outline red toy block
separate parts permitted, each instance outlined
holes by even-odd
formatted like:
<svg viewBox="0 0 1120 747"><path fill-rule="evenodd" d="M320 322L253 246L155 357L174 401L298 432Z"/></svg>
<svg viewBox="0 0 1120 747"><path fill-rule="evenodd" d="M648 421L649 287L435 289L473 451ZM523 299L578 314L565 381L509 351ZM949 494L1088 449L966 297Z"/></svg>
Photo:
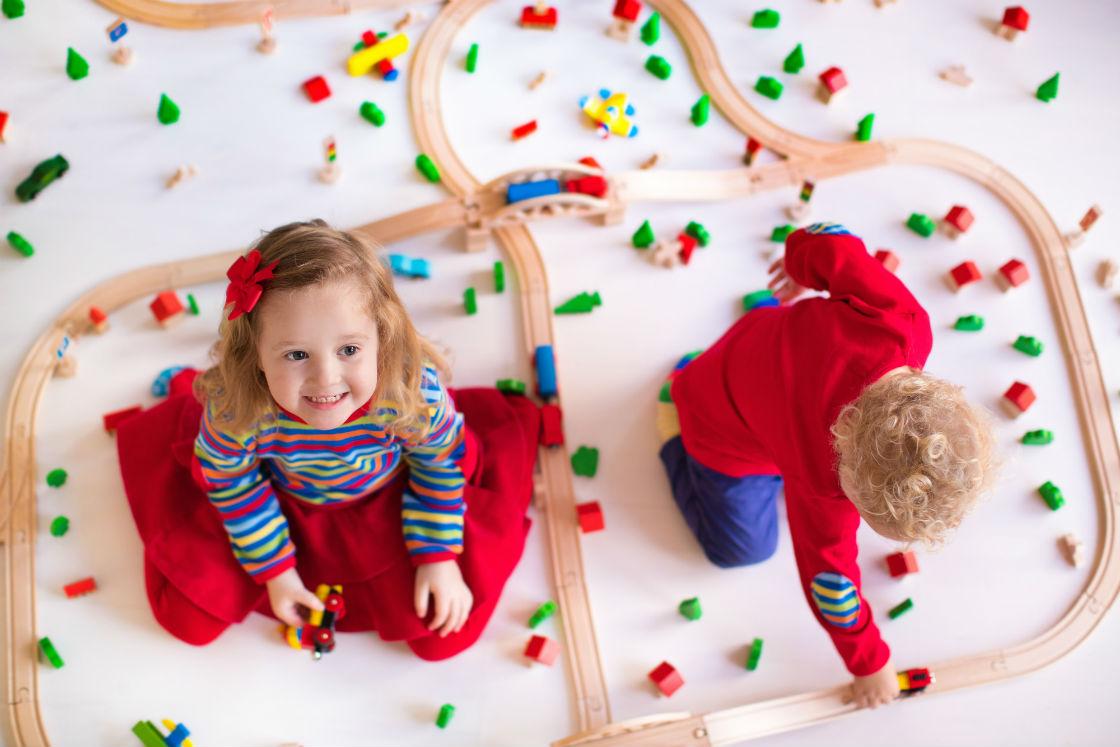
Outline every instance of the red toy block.
<svg viewBox="0 0 1120 747"><path fill-rule="evenodd" d="M562 412L559 406L552 404L541 405L541 427L539 443L546 446L553 446L562 445L564 441L562 418Z"/></svg>
<svg viewBox="0 0 1120 747"><path fill-rule="evenodd" d="M640 0L616 0L613 12L614 17L624 21L632 22L636 21L641 10L642 5Z"/></svg>
<svg viewBox="0 0 1120 747"><path fill-rule="evenodd" d="M86 594L94 591L98 588L93 577L88 577L64 586L64 592L68 598L72 598Z"/></svg>
<svg viewBox="0 0 1120 747"><path fill-rule="evenodd" d="M844 74L840 68L834 66L829 68L819 75L819 80L823 88L830 96L837 93L847 87L848 83Z"/></svg>
<svg viewBox="0 0 1120 747"><path fill-rule="evenodd" d="M525 6L522 11L520 21L520 25L524 28L546 30L554 30L558 21L558 16L557 9L553 7L546 7L543 12L538 13L536 6Z"/></svg>
<svg viewBox="0 0 1120 747"><path fill-rule="evenodd" d="M576 179L570 180L564 185L567 192L576 192L600 198L604 197L608 188L608 184L605 178L598 176L586 176Z"/></svg>
<svg viewBox="0 0 1120 747"><path fill-rule="evenodd" d="M1026 265L1021 261L1016 259L1012 259L999 268L999 274L997 278L1001 287L1005 291L1023 284L1029 280L1029 271Z"/></svg>
<svg viewBox="0 0 1120 747"><path fill-rule="evenodd" d="M950 271L948 280L953 290L958 291L964 286L978 281L982 279L982 275L974 263L970 261L966 261L955 267Z"/></svg>
<svg viewBox="0 0 1120 747"><path fill-rule="evenodd" d="M900 260L891 250L881 249L875 252L874 257L890 272L895 273L900 265Z"/></svg>
<svg viewBox="0 0 1120 747"><path fill-rule="evenodd" d="M9 118L9 113L0 110L0 142L5 142L5 132L6 128Z"/></svg>
<svg viewBox="0 0 1120 747"><path fill-rule="evenodd" d="M375 46L379 41L376 33L372 30L367 30L362 33L362 41L367 48Z"/></svg>
<svg viewBox="0 0 1120 747"><path fill-rule="evenodd" d="M891 577L899 577L918 572L919 568L915 553L911 551L892 553L886 557L886 560Z"/></svg>
<svg viewBox="0 0 1120 747"><path fill-rule="evenodd" d="M326 79L320 75L307 80L301 85L311 102L316 103L330 96L331 92Z"/></svg>
<svg viewBox="0 0 1120 747"><path fill-rule="evenodd" d="M100 334L107 330L108 326L108 317L106 313L97 306L91 306L88 313L90 322L94 332Z"/></svg>
<svg viewBox="0 0 1120 747"><path fill-rule="evenodd" d="M158 294L155 300L151 301L150 308L157 321L164 327L181 317L185 309L182 303L174 291L165 291Z"/></svg>
<svg viewBox="0 0 1120 747"><path fill-rule="evenodd" d="M524 652L524 656L540 663L550 666L553 664L559 653L559 646L557 642L552 640L547 637L538 635L533 635L527 645Z"/></svg>
<svg viewBox="0 0 1120 747"><path fill-rule="evenodd" d="M519 140L531 134L537 130L537 120L532 120L513 129L511 135L513 140Z"/></svg>
<svg viewBox="0 0 1120 747"><path fill-rule="evenodd" d="M114 433L120 423L137 414L143 411L143 407L139 405L130 407L103 415L103 421L104 429L109 433Z"/></svg>
<svg viewBox="0 0 1120 747"><path fill-rule="evenodd" d="M1011 386L1003 395L1001 403L1004 409L1011 417L1015 417L1027 411L1036 400L1036 396L1032 388L1027 384L1016 381Z"/></svg>
<svg viewBox="0 0 1120 747"><path fill-rule="evenodd" d="M596 159L590 156L588 156L579 159L578 163L595 169L604 170L603 168Z"/></svg>
<svg viewBox="0 0 1120 747"><path fill-rule="evenodd" d="M679 254L684 265L688 264L697 245L697 240L689 234L683 232L678 235L677 240L681 247Z"/></svg>
<svg viewBox="0 0 1120 747"><path fill-rule="evenodd" d="M584 503L577 504L577 514L582 533L590 533L605 529L605 524L600 504L596 501L592 501Z"/></svg>
<svg viewBox="0 0 1120 747"><path fill-rule="evenodd" d="M966 207L957 205L951 208L942 221L941 226L942 230L951 238L955 239L961 234L967 231L974 221L974 217L970 210Z"/></svg>
<svg viewBox="0 0 1120 747"><path fill-rule="evenodd" d="M663 694L667 697L671 696L685 683L680 673L670 664L664 661L648 674L648 676Z"/></svg>
<svg viewBox="0 0 1120 747"><path fill-rule="evenodd" d="M1012 6L1005 9L1001 25L1009 27L1018 31L1026 31L1028 27L1030 17L1028 11L1020 6Z"/></svg>

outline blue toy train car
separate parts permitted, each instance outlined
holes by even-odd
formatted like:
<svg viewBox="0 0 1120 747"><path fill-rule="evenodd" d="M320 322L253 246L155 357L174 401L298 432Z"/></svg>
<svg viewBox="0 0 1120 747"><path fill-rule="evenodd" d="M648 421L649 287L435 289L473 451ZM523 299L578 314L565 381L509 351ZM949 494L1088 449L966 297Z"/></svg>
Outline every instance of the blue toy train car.
<svg viewBox="0 0 1120 747"><path fill-rule="evenodd" d="M545 399L556 396L558 392L555 363L552 345L540 345L535 349L534 359L537 376L537 389L540 396Z"/></svg>

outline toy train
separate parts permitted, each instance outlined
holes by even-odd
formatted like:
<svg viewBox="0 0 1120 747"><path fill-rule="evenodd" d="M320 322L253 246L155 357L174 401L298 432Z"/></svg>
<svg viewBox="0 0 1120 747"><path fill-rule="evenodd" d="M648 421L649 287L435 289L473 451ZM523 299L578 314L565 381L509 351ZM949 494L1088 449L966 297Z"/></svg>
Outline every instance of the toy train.
<svg viewBox="0 0 1120 747"><path fill-rule="evenodd" d="M539 197L559 194L563 192L586 194L598 198L605 197L609 185L604 177L595 175L586 175L578 178L569 180L562 187L559 179L547 179L511 184L507 186L506 203L510 204Z"/></svg>
<svg viewBox="0 0 1120 747"><path fill-rule="evenodd" d="M341 586L321 584L316 588L316 595L323 603L324 611L312 610L307 623L302 626L284 626L282 631L286 640L291 647L297 649L311 649L313 660L319 660L324 653L330 653L335 648L335 624L346 614L346 609Z"/></svg>
<svg viewBox="0 0 1120 747"><path fill-rule="evenodd" d="M900 697L908 697L922 693L928 687L934 683L934 677L927 668L916 668L897 673L900 690Z"/></svg>

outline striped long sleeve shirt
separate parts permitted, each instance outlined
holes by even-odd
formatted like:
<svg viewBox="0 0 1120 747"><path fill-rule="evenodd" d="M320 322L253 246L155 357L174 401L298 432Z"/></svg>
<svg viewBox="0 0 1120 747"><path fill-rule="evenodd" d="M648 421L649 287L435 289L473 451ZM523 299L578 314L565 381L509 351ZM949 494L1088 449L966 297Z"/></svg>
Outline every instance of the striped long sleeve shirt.
<svg viewBox="0 0 1120 747"><path fill-rule="evenodd" d="M465 451L462 415L457 412L434 367L425 366L420 389L429 406L429 425L424 436L408 440L388 433L388 426L399 414L394 403L386 400L368 403L339 428L319 431L285 410L265 419L249 432L234 435L220 429L209 406L205 408L194 450L211 504L219 511L237 561L259 584L295 566L295 550L275 492L276 488L311 504L332 504L356 500L386 483L406 464L410 474L402 501L402 528L407 549L415 565L451 559L462 552L465 505L463 499L464 477L458 463Z"/></svg>

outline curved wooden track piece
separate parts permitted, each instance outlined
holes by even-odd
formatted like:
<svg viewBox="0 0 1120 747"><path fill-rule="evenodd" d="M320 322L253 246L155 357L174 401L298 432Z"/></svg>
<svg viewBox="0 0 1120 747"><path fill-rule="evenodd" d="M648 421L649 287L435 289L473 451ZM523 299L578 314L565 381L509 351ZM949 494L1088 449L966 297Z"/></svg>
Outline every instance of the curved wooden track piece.
<svg viewBox="0 0 1120 747"><path fill-rule="evenodd" d="M230 2L190 3L168 2L164 0L96 0L100 5L125 18L164 27L180 29L200 29L258 23L266 8L273 7L275 20L350 14L355 11L390 9L418 4L418 0L234 0Z"/></svg>

